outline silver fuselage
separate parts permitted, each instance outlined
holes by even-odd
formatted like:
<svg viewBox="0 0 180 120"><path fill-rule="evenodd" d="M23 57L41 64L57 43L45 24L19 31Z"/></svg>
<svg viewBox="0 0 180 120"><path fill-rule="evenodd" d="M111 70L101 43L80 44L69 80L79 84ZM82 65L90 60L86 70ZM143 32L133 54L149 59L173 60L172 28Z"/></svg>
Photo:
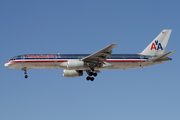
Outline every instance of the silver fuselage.
<svg viewBox="0 0 180 120"><path fill-rule="evenodd" d="M16 69L24 69L22 68L31 69L69 69L67 66L67 61L70 60L77 60L81 61L81 59L89 55L90 54L30 54L26 55L21 55L13 57L11 60L6 63L5 64L6 67ZM115 69L127 69L144 67L162 63L169 61L172 58L167 58L160 61L156 61L156 63L150 60L157 56L149 56L137 54L113 54L107 58L104 62L104 63L101 67L97 67L93 68L96 70ZM85 66L83 67L77 69L77 68L74 70L89 70L90 68Z"/></svg>

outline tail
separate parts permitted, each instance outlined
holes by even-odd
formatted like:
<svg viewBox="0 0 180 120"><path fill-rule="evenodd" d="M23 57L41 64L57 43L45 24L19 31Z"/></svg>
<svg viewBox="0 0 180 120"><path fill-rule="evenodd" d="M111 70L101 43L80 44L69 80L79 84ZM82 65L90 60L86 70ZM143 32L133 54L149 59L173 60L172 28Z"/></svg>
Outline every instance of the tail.
<svg viewBox="0 0 180 120"><path fill-rule="evenodd" d="M157 56L164 54L165 49L167 45L170 35L172 30L170 29L165 29L150 43L140 54L144 55Z"/></svg>

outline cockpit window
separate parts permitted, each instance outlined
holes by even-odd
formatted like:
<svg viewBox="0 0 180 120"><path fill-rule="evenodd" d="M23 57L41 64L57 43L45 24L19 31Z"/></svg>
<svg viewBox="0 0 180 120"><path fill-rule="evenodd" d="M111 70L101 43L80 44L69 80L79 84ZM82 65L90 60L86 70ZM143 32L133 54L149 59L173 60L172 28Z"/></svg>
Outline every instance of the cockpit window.
<svg viewBox="0 0 180 120"><path fill-rule="evenodd" d="M15 60L17 59L13 58L11 59L9 60L11 61Z"/></svg>

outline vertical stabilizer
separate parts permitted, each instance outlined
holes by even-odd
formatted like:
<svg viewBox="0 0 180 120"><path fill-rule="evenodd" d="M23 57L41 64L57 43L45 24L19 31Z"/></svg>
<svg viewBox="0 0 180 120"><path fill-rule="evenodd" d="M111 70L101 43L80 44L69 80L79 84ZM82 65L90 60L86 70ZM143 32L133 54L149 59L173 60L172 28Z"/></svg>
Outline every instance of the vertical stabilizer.
<svg viewBox="0 0 180 120"><path fill-rule="evenodd" d="M155 55L159 56L157 55L162 55L164 52L168 42L170 35L172 30L170 29L164 29L150 44L139 54L148 55L155 56Z"/></svg>

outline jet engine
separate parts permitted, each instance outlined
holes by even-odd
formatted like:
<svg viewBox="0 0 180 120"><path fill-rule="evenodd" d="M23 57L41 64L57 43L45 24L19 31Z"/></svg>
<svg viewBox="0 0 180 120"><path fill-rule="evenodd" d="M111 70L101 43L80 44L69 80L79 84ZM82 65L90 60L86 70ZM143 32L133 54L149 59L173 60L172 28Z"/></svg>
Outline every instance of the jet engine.
<svg viewBox="0 0 180 120"><path fill-rule="evenodd" d="M85 64L84 61L76 60L68 60L67 63L67 68L70 69L77 69L84 68Z"/></svg>
<svg viewBox="0 0 180 120"><path fill-rule="evenodd" d="M81 70L68 70L64 69L63 72L63 76L66 77L70 77L68 78L72 77L76 77L83 76L83 71Z"/></svg>

